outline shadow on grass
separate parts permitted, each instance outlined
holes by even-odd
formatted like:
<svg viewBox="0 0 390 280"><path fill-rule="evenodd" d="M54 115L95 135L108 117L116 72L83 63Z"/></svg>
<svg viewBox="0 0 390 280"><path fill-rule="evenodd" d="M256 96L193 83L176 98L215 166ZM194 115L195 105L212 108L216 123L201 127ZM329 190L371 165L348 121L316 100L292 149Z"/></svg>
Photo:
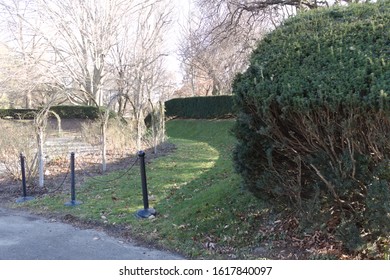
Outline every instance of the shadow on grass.
<svg viewBox="0 0 390 280"><path fill-rule="evenodd" d="M160 161L153 163L153 169L165 169L169 165L173 165L175 169L165 173L163 180L155 180L152 176L150 182L163 188L164 192L159 194L160 200L156 201L155 206L161 214L157 221L150 222L146 227L150 230L157 231L160 238L170 247L176 247L180 251L194 258L204 257L209 258L229 258L235 255L242 255L239 246L246 247L257 242L253 235L253 221L261 219L258 201L241 189L239 176L234 173L231 157L234 141L230 133L233 121L176 120L167 124L168 135L178 147L178 151L170 157L171 162Z"/></svg>
<svg viewBox="0 0 390 280"><path fill-rule="evenodd" d="M146 169L150 204L159 213L155 219L141 221L135 217L134 212L142 207L142 196L140 187L139 168L135 168L120 180L110 183L99 182L89 179L82 184L78 198L85 203L72 209L62 206L67 197L58 195L56 197L44 198L39 201L28 203L33 207L59 213L114 226L122 225L135 236L143 240L183 254L191 258L224 258L248 258L248 249L259 243L263 237L257 230L256 225L262 222L262 213L267 210L259 207L259 201L241 190L239 176L234 172L231 157L235 139L229 134L234 121L173 120L167 123L167 131L170 138L169 142L176 147L175 152L148 162ZM121 171L115 171L98 178L106 182L119 175ZM151 153L147 151L147 157L149 161Z"/></svg>

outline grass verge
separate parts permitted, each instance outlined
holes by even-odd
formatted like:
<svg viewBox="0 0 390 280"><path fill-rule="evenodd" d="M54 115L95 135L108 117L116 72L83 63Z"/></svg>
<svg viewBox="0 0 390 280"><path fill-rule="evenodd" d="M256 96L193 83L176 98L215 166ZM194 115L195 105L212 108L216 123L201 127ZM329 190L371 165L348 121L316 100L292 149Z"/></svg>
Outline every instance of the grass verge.
<svg viewBox="0 0 390 280"><path fill-rule="evenodd" d="M126 225L133 235L168 249L181 253L189 258L200 259L241 259L256 258L250 252L265 238L257 227L267 210L261 203L249 194L241 190L239 177L234 173L231 158L235 138L229 134L233 124L233 120L174 120L167 123L167 132L169 139L177 148L174 153L154 160L146 166L148 188L150 199L149 204L159 212L156 218L143 220L137 219L134 214L137 210L143 208L139 170L137 166L124 175L123 171L92 178L77 190L77 199L84 203L75 207L63 206L70 196L62 195L51 195L23 204L36 210L64 215L72 215L82 220L91 220L110 225Z"/></svg>

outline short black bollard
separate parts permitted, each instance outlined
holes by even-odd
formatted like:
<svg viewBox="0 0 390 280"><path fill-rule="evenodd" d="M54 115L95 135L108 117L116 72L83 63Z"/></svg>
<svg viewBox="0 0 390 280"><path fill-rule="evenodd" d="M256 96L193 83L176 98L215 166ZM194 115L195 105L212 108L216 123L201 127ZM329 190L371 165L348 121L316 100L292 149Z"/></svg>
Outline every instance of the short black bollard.
<svg viewBox="0 0 390 280"><path fill-rule="evenodd" d="M74 206L82 204L82 202L76 200L75 183L75 154L73 151L71 154L70 168L71 176L71 201L65 203L65 206Z"/></svg>
<svg viewBox="0 0 390 280"><path fill-rule="evenodd" d="M143 199L144 209L138 210L135 215L139 218L149 218L152 216L156 216L156 210L152 208L149 208L148 194L146 177L145 164L145 152L143 151L138 151L138 156L140 160L140 167L141 177L142 189Z"/></svg>
<svg viewBox="0 0 390 280"><path fill-rule="evenodd" d="M19 203L31 200L35 199L34 198L30 196L27 196L26 176L25 173L25 157L21 152L20 156L21 168L22 178L22 182L23 196L17 199L16 202Z"/></svg>

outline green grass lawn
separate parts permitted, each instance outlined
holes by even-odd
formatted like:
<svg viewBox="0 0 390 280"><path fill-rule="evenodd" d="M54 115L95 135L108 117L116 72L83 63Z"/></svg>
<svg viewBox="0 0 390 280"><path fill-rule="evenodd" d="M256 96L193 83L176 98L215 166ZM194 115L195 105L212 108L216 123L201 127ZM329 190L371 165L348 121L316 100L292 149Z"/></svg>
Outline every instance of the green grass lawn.
<svg viewBox="0 0 390 280"><path fill-rule="evenodd" d="M176 149L172 154L155 159L146 166L148 189L151 199L148 204L159 212L155 219L137 219L134 214L137 210L143 208L139 169L138 165L119 180L108 183L100 182L116 178L124 172L115 172L88 181L77 190L77 199L84 203L75 207L63 206L70 196L50 196L26 203L37 210L62 214L71 214L81 219L98 221L106 224L126 225L134 236L180 253L190 258L201 259L252 258L250 251L264 238L256 225L261 222L263 214L268 210L259 201L246 192L241 190L239 176L234 172L232 162L232 150L234 146L234 137L229 133L233 124L232 120L175 120L167 122L167 132L170 142L176 145Z"/></svg>

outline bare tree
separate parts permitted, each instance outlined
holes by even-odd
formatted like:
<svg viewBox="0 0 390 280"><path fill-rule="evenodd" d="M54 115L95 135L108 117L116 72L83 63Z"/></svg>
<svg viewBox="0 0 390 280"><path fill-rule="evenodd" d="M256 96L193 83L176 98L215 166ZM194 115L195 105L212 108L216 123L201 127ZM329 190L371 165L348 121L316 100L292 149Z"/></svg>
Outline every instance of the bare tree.
<svg viewBox="0 0 390 280"><path fill-rule="evenodd" d="M20 45L22 50L30 50L32 46L38 46L42 56L37 57L25 52L21 60L26 65L33 65L24 61L33 59L39 67L39 71L31 68L25 71L45 75L35 87L43 93L43 88L48 89L42 99L43 110L38 114L36 125L40 135L39 145L41 145L45 118L49 114L53 99L47 94L55 89L61 94L65 93L69 102L76 104L87 104L99 107L107 107L100 112L102 153L102 171L106 170L106 153L105 144L109 110L117 103L123 111L128 104L136 124L135 129L139 149L144 128L144 115L150 103L159 101L155 96L163 94L167 87L167 80L162 62L166 54L163 49L163 36L170 22L169 0L88 0L0 0L3 9L7 14L8 22L14 27L14 41ZM28 17L18 11L28 3L32 3L34 7ZM25 44L27 37L29 44ZM41 85L51 85L46 87Z"/></svg>
<svg viewBox="0 0 390 280"><path fill-rule="evenodd" d="M44 170L45 162L44 145L45 141L46 133L47 122L50 115L54 115L57 119L60 127L60 118L58 114L50 110L52 106L58 103L57 99L59 96L56 89L54 89L55 94L49 96L51 100L47 100L43 106L34 117L34 121L33 123L35 131L37 147L38 172L39 179L37 184L41 187L45 186L44 185Z"/></svg>
<svg viewBox="0 0 390 280"><path fill-rule="evenodd" d="M42 22L35 16L36 2L29 0L0 0L0 12L2 16L1 24L4 31L3 35L9 49L9 56L13 63L8 69L6 77L3 83L12 102L13 106L29 108L33 108L33 101L41 100L36 95L34 99L31 97L38 92L41 84L49 82L42 66L42 62L45 58L47 47L39 34L35 31L41 26Z"/></svg>
<svg viewBox="0 0 390 280"><path fill-rule="evenodd" d="M260 20L264 20L265 18L272 19L278 18L286 12L290 11L296 12L323 7L328 7L332 5L346 4L354 2L367 2L367 0L285 0L217 0L213 1L201 0L195 0L195 2L199 8L206 12L205 16L207 17L211 14L219 14L223 16L217 25L214 25L214 29L221 27L232 29L242 26L244 22L247 25L252 25ZM219 35L223 36L226 30Z"/></svg>
<svg viewBox="0 0 390 280"><path fill-rule="evenodd" d="M116 39L115 35L120 22L125 18L131 7L133 1L115 0L93 0L89 1L79 0L39 0L41 7L41 17L45 18L45 21L51 25L52 36L46 35L46 39L56 56L56 65L61 68L63 75L71 79L71 83L78 94L69 94L69 100L74 103L102 106L103 102L102 90L107 71L106 65L107 61L106 58L110 50L116 43Z"/></svg>
<svg viewBox="0 0 390 280"><path fill-rule="evenodd" d="M8 92L9 99L14 101L13 106L22 106L18 101L19 92L25 100L24 107L28 108L41 106L41 110L37 114L34 119L34 124L36 140L37 155L39 174L39 186L44 187L44 152L43 147L45 139L45 132L47 120L52 105L57 104L61 98L62 89L50 75L47 75L48 70L46 61L50 56L46 42L39 31L42 27L42 22L36 13L36 2L27 0L2 0L0 3L1 12L4 17L2 23L6 32L5 37L9 46L9 55L13 64L7 68L7 73L4 79L3 83Z"/></svg>
<svg viewBox="0 0 390 280"><path fill-rule="evenodd" d="M249 54L264 34L277 26L287 18L305 10L334 5L361 1L345 0L334 1L322 0L218 0L213 1L203 0L194 0L195 8L190 12L188 24L183 29L183 38L180 47L180 54L186 75L187 90L194 95L223 94L231 94L230 85L235 74L244 70L247 66Z"/></svg>
<svg viewBox="0 0 390 280"><path fill-rule="evenodd" d="M47 29L42 31L54 54L53 64L55 69L53 75L59 80L63 80L63 86L68 89L68 98L70 102L77 104L86 104L101 107L112 105L110 99L104 105L104 95L108 71L107 58L110 51L117 43L116 35L123 22L137 6L136 1L113 0L93 0L89 1L77 0L39 0L41 15L50 26L51 36L47 35ZM102 172L106 171L106 134L109 108L100 112L102 166Z"/></svg>
<svg viewBox="0 0 390 280"><path fill-rule="evenodd" d="M113 66L112 71L116 84L117 91L122 94L124 98L120 99L119 104L119 112L123 113L128 106L131 107L127 110L131 115L135 131L137 136L136 143L139 150L142 146L142 138L144 134L145 126L144 121L145 113L149 105L157 102L169 87L167 74L163 65L164 59L167 55L164 45L164 37L171 22L171 8L168 1L156 1L152 3L144 3L139 6L139 13L134 19L134 26L124 26L125 34L118 37L118 44L113 50L111 54Z"/></svg>
<svg viewBox="0 0 390 280"><path fill-rule="evenodd" d="M9 96L15 86L13 84L12 78L15 72L15 68L16 60L11 49L5 44L0 42L0 86L1 90L0 95L0 106L4 108L9 107L14 107L15 102L9 98Z"/></svg>
<svg viewBox="0 0 390 280"><path fill-rule="evenodd" d="M53 74L59 81L61 73L69 82L64 87L73 88L69 92L68 98L72 103L81 104L87 104L107 108L100 112L102 153L102 170L106 171L106 134L108 122L108 112L117 101L121 111L130 103L132 109L132 113L136 122L135 129L137 136L137 146L140 147L143 127L143 115L148 102L147 94L155 90L155 84L149 76L151 67L165 55L152 51L161 40L163 29L168 23L167 12L161 13L161 9L168 1L158 0L134 1L120 0L93 0L89 1L77 0L39 0L41 7L41 17L50 24L51 36L47 35L44 37L54 53L53 65L55 65ZM116 87L112 80L117 80ZM42 34L48 34L43 29Z"/></svg>
<svg viewBox="0 0 390 280"><path fill-rule="evenodd" d="M228 7L214 7L215 2L201 2L196 10L191 11L187 25L183 29L183 35L180 47L180 54L186 74L187 82L190 86L193 95L228 94L231 92L230 85L232 80L236 73L243 70L246 66L247 59L257 39L261 37L265 30L265 25L262 20L251 25L245 24L241 24L232 28L225 22L229 12ZM245 15L248 21L249 16Z"/></svg>

